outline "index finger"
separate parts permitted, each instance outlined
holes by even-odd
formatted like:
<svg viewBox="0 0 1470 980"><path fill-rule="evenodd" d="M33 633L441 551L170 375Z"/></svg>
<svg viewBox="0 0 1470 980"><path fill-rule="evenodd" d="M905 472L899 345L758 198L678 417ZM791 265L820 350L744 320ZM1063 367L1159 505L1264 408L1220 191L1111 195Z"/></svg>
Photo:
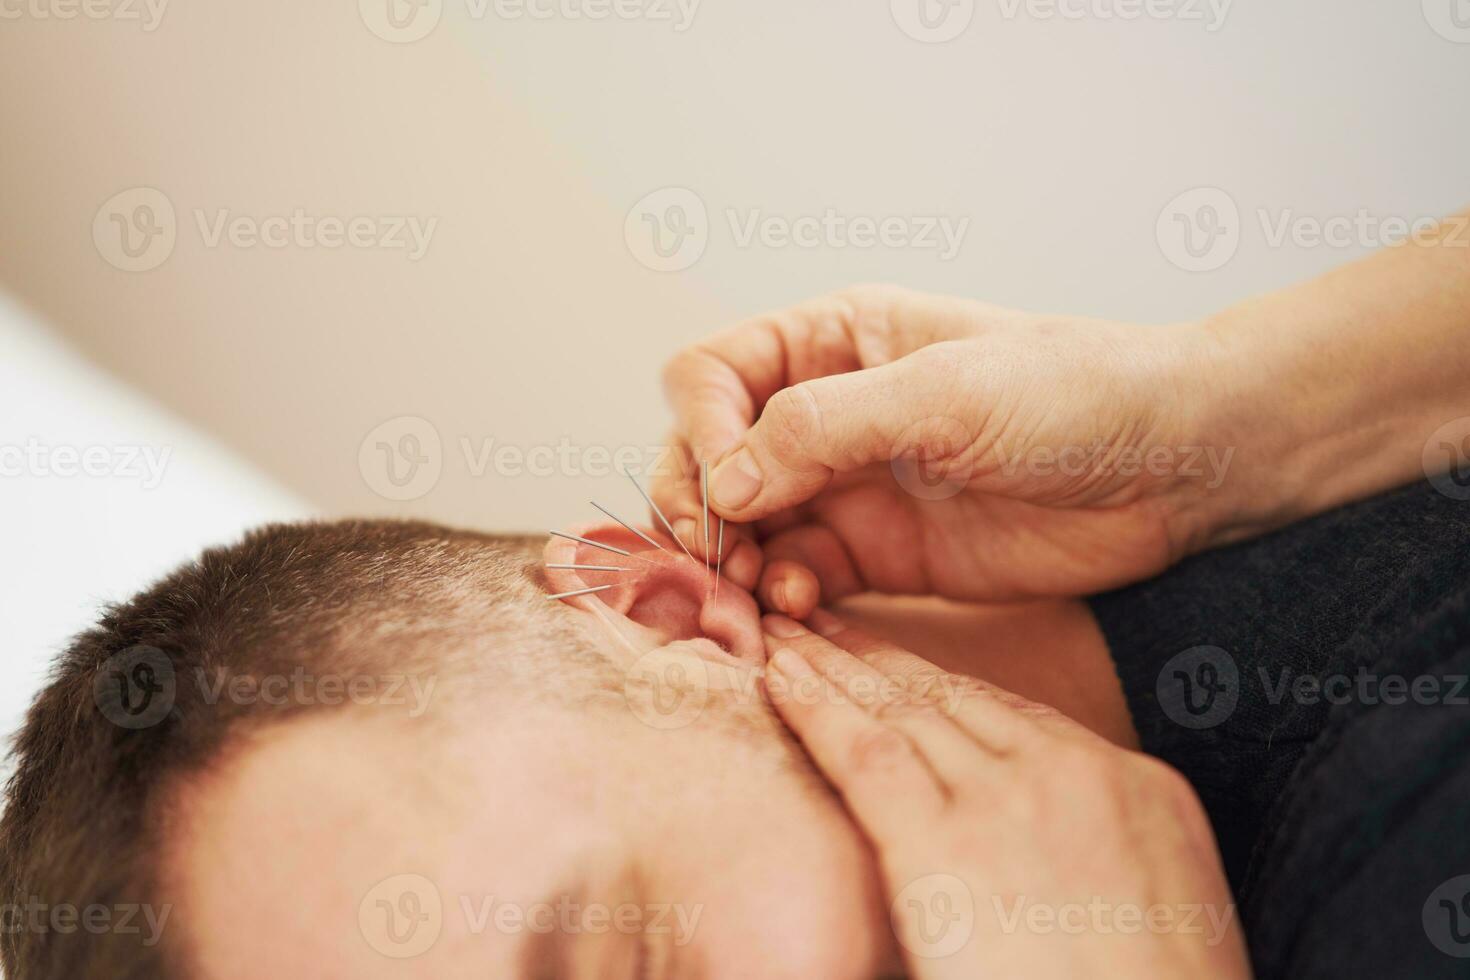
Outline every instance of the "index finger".
<svg viewBox="0 0 1470 980"><path fill-rule="evenodd" d="M806 381L888 363L929 344L974 334L1003 317L1003 311L973 302L932 296L893 286L869 285L840 290L785 309L747 319L679 352L664 368L664 390L676 417L676 426L697 458L715 461L734 446L754 422L767 401L781 389Z"/></svg>
<svg viewBox="0 0 1470 980"><path fill-rule="evenodd" d="M664 368L663 380L666 396L675 415L676 426L697 459L715 460L735 445L753 423L768 399L781 389L805 380L858 369L863 365L852 336L853 302L840 293L805 302L788 310L760 315L728 327L676 354Z"/></svg>
<svg viewBox="0 0 1470 980"><path fill-rule="evenodd" d="M807 750L821 772L841 795L852 813L878 847L885 850L898 841L923 836L922 825L938 818L946 803L947 791L909 737L851 701L827 676L816 670L791 644L773 648L766 670L766 683L772 705Z"/></svg>

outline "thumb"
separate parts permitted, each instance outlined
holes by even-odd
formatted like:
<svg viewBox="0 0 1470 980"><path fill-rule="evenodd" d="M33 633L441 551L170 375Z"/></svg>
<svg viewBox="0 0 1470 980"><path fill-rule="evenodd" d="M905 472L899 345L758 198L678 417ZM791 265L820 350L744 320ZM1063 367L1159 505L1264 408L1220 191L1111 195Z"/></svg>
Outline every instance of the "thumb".
<svg viewBox="0 0 1470 980"><path fill-rule="evenodd" d="M928 437L921 434L939 406L955 401L945 397L946 371L934 369L947 360L935 346L882 366L815 379L782 389L768 400L758 420L710 470L710 500L712 508L727 519L748 522L805 502L826 487L835 476L876 462L887 462L906 451L903 444ZM962 451L961 440L946 436L947 455Z"/></svg>

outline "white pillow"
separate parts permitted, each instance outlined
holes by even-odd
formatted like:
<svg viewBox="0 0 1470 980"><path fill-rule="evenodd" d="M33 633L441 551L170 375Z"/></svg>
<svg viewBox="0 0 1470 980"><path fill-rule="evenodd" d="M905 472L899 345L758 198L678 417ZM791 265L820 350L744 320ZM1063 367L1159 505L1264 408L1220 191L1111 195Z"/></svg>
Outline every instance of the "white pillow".
<svg viewBox="0 0 1470 980"><path fill-rule="evenodd" d="M6 646L0 661L0 736L8 741L56 654L72 636L92 623L104 602L124 599L207 545L229 541L245 529L264 521L307 517L307 506L213 441L90 364L44 330L13 302L0 295L0 550L0 623Z"/></svg>

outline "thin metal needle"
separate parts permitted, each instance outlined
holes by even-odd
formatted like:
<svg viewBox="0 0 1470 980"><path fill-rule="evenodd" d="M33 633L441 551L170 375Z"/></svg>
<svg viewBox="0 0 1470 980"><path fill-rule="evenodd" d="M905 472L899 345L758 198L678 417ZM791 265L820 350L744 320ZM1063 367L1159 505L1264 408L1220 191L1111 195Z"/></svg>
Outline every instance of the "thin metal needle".
<svg viewBox="0 0 1470 980"><path fill-rule="evenodd" d="M594 501L588 501L592 506L646 542L652 545L659 550L666 550L655 540L633 526L624 521L611 512Z"/></svg>
<svg viewBox="0 0 1470 980"><path fill-rule="evenodd" d="M612 545L565 532L550 530L549 534L578 542L627 557L631 557L651 563L649 559L626 550Z"/></svg>
<svg viewBox="0 0 1470 980"><path fill-rule="evenodd" d="M552 569L564 569L598 571L615 572L624 572L629 570L620 566L596 565L568 563L548 563L545 567Z"/></svg>
<svg viewBox="0 0 1470 980"><path fill-rule="evenodd" d="M619 470L629 479L668 531L670 535L687 555L694 561L692 554L675 533L671 525L661 510L632 475L625 470Z"/></svg>
<svg viewBox="0 0 1470 980"><path fill-rule="evenodd" d="M547 598L551 600L557 600L569 597L601 592L615 587L612 585L602 585L548 596Z"/></svg>
<svg viewBox="0 0 1470 980"><path fill-rule="evenodd" d="M717 602L720 582L723 550L723 542L725 527L725 520L722 516L719 520L718 533L718 542L716 552L715 589L714 593Z"/></svg>
<svg viewBox="0 0 1470 980"><path fill-rule="evenodd" d="M703 535L706 569L708 574L710 570L709 553L710 549L709 514L708 461L702 461L702 471L703 521Z"/></svg>

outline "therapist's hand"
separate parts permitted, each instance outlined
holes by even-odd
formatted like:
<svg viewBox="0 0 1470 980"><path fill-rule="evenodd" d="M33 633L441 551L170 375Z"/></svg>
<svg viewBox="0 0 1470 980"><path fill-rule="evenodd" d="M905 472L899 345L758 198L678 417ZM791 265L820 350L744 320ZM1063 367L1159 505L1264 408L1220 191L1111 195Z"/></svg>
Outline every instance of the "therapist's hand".
<svg viewBox="0 0 1470 980"><path fill-rule="evenodd" d="M1116 747L1048 709L937 668L926 661L850 628L820 610L807 621L821 636L784 617L766 617L767 687L772 703L838 792L874 848L909 975L919 980L969 980L976 977L1062 978L1249 977L1249 968L1235 910L1208 823L1194 793L1175 771L1148 757Z"/></svg>
<svg viewBox="0 0 1470 980"><path fill-rule="evenodd" d="M801 616L817 602L815 583L792 574L792 560L816 573L824 600L866 590L980 600L1087 594L1152 576L1189 551L1228 475L1229 451L1205 438L1202 406L1208 386L1196 379L1212 357L1209 335L1193 326L1149 327L1030 314L888 287L863 286L739 324L679 353L667 366L664 382L677 419L676 439L695 458L711 462L711 509L732 521L762 523L729 536L727 554L742 535L760 539L768 566L759 591L768 605ZM699 483L671 475L655 481L655 498L673 520L700 512ZM704 554L700 534L684 537L697 556ZM787 583L803 594L782 598ZM741 574L756 574L742 559Z"/></svg>

